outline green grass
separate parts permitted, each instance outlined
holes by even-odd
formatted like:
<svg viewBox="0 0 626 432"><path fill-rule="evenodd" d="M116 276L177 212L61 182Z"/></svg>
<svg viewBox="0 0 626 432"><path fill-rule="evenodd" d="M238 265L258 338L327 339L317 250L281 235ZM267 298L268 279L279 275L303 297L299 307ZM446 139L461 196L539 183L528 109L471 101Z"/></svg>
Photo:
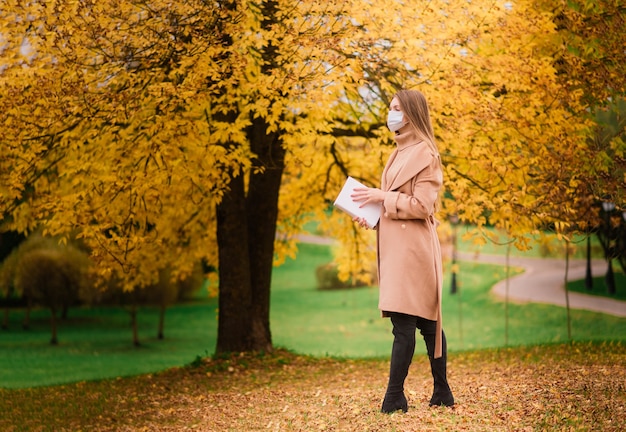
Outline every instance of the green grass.
<svg viewBox="0 0 626 432"><path fill-rule="evenodd" d="M61 322L58 332L59 346L50 346L49 313L45 310L37 309L32 313L30 330L21 329L22 313L12 312L9 330L0 331L0 386L14 388L135 375L190 363L198 356L205 357L214 353L217 327L215 300L181 305L170 308L166 313L165 340L157 340L158 310L151 308L141 309L138 316L140 347L133 347L128 313L120 308L76 308L71 310L67 320Z"/></svg>
<svg viewBox="0 0 626 432"><path fill-rule="evenodd" d="M316 291L314 277L299 273L300 258L297 262L287 262L276 276L277 283L272 292L272 322L290 324L273 327L273 338L276 345L287 347L299 353L352 357L386 357L389 353L392 340L390 320L381 318L377 308L378 292L375 288L362 288L334 291ZM504 268L500 266L461 262L458 280L459 292L453 296L449 292L449 278L445 278L443 306L444 325L450 351L457 351L496 347L526 345L567 341L567 317L565 308L536 304L508 304L508 338L505 331L506 309L504 303L491 294L490 289L498 281L505 277ZM578 340L602 340L623 338L626 330L626 319L586 311L572 310L572 337ZM301 254L311 260L307 265L314 266L329 259L322 246L304 245ZM293 285L287 285L286 280L299 281ZM418 351L425 352L422 344L418 344Z"/></svg>
<svg viewBox="0 0 626 432"><path fill-rule="evenodd" d="M120 309L110 308L92 309L87 308L71 309L69 321L61 323L59 330L59 346L49 346L48 312L44 310L34 311L31 331L21 330L21 313L12 312L10 329L0 333L0 387L17 388L142 374L191 363L197 358L209 356L214 352L217 326L215 298L170 307L166 317L165 340L156 340L157 310L145 308L139 313L141 348L132 347L128 313ZM274 344L297 352L319 356L352 357L388 357L392 339L390 321L380 317L377 307L378 293L375 287L336 291L316 291L314 267L332 260L328 246L303 244L296 260L290 260L274 272L271 314L272 331ZM505 333L505 305L489 293L493 284L504 277L504 269L498 266L461 263L459 277L460 293L453 296L449 294L449 278L444 283L444 324L451 352L504 346L506 342L511 346L567 341L566 311L561 307L532 304L508 306L509 321L508 342ZM572 311L572 332L575 340L626 340L626 319L584 311ZM424 351L421 343L417 350Z"/></svg>
<svg viewBox="0 0 626 432"><path fill-rule="evenodd" d="M572 291L596 296L600 296L619 300L626 301L626 276L621 272L614 272L616 292L610 295L607 291L607 287L604 276L593 277L593 286L591 290L586 289L585 280L579 280L568 283L568 289Z"/></svg>

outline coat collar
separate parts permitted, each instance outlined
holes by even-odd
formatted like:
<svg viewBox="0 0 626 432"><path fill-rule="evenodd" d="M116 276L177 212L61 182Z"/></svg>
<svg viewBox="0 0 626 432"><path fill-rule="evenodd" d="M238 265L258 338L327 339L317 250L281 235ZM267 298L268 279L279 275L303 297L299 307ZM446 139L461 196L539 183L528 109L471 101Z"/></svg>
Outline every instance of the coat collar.
<svg viewBox="0 0 626 432"><path fill-rule="evenodd" d="M412 129L394 136L398 147L391 154L388 162L385 167L382 178L381 186L384 191L396 190L432 163L434 156L426 141L420 140ZM394 178L387 181L386 176L388 169L394 162L401 165Z"/></svg>
<svg viewBox="0 0 626 432"><path fill-rule="evenodd" d="M418 136L415 130L409 127L402 129L409 129L405 131L394 134L394 139L397 145L397 150L401 151L411 146L419 144L422 140Z"/></svg>

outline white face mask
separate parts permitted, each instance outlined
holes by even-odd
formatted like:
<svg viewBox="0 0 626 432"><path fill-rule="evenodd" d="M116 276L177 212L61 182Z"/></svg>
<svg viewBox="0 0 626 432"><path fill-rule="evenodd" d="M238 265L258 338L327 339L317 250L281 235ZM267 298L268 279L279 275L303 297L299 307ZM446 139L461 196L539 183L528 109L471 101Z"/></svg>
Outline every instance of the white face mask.
<svg viewBox="0 0 626 432"><path fill-rule="evenodd" d="M388 114L387 125L389 129L393 132L395 132L402 128L405 125L403 113L400 111L391 110Z"/></svg>

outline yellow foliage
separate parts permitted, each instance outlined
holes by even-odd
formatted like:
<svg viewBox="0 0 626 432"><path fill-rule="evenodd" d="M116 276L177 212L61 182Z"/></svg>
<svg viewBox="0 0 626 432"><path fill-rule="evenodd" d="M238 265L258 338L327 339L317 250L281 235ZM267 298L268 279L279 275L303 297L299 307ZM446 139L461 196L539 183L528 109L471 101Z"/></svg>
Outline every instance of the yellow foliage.
<svg viewBox="0 0 626 432"><path fill-rule="evenodd" d="M607 165L588 150L584 136L590 129L580 91L565 86L555 70L553 53L562 48L553 13L539 0L519 0L510 2L445 0L292 2L285 0L228 3L193 0L134 2L99 0L29 2L5 0L0 16L0 120L0 208L6 223L23 232L41 225L53 236L76 230L91 249L100 277L121 279L129 290L154 283L161 269L171 266L175 274L186 274L198 259L217 266L215 209L234 176L263 172L248 139L256 119L264 120L267 140L279 139L287 153L280 198L275 264L294 254L298 234L309 220L319 221L321 232L340 241L337 255L341 277L365 278L375 257L374 233L357 230L349 219L333 210L331 204L347 174L377 187L384 164L394 145L384 125L387 107L397 88L420 88L428 98L445 169L444 218L454 212L466 223L499 227L526 248L522 236L538 226L555 225L560 234L581 224L584 216L573 210L585 206L589 195L581 192L590 159ZM623 142L615 140L615 152L623 154Z"/></svg>

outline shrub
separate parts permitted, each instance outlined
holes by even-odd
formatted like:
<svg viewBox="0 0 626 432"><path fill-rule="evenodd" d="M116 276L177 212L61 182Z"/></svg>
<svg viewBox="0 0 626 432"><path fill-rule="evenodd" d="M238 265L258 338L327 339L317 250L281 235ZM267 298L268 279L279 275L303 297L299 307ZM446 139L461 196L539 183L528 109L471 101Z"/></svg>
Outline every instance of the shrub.
<svg viewBox="0 0 626 432"><path fill-rule="evenodd" d="M338 276L338 269L336 263L329 263L318 266L316 269L317 289L322 290L327 290L348 289L366 286L365 283L357 281L356 282L351 279L345 281L341 281Z"/></svg>
<svg viewBox="0 0 626 432"><path fill-rule="evenodd" d="M15 266L13 270L15 290L23 296L48 307L51 312L51 319L52 331L51 344L57 344L56 320L58 311L65 317L69 307L79 303L79 293L88 291L91 284L88 274L90 261L85 253L70 244L62 245L55 239L43 237L35 233L19 246L16 252L17 256L13 264Z"/></svg>

